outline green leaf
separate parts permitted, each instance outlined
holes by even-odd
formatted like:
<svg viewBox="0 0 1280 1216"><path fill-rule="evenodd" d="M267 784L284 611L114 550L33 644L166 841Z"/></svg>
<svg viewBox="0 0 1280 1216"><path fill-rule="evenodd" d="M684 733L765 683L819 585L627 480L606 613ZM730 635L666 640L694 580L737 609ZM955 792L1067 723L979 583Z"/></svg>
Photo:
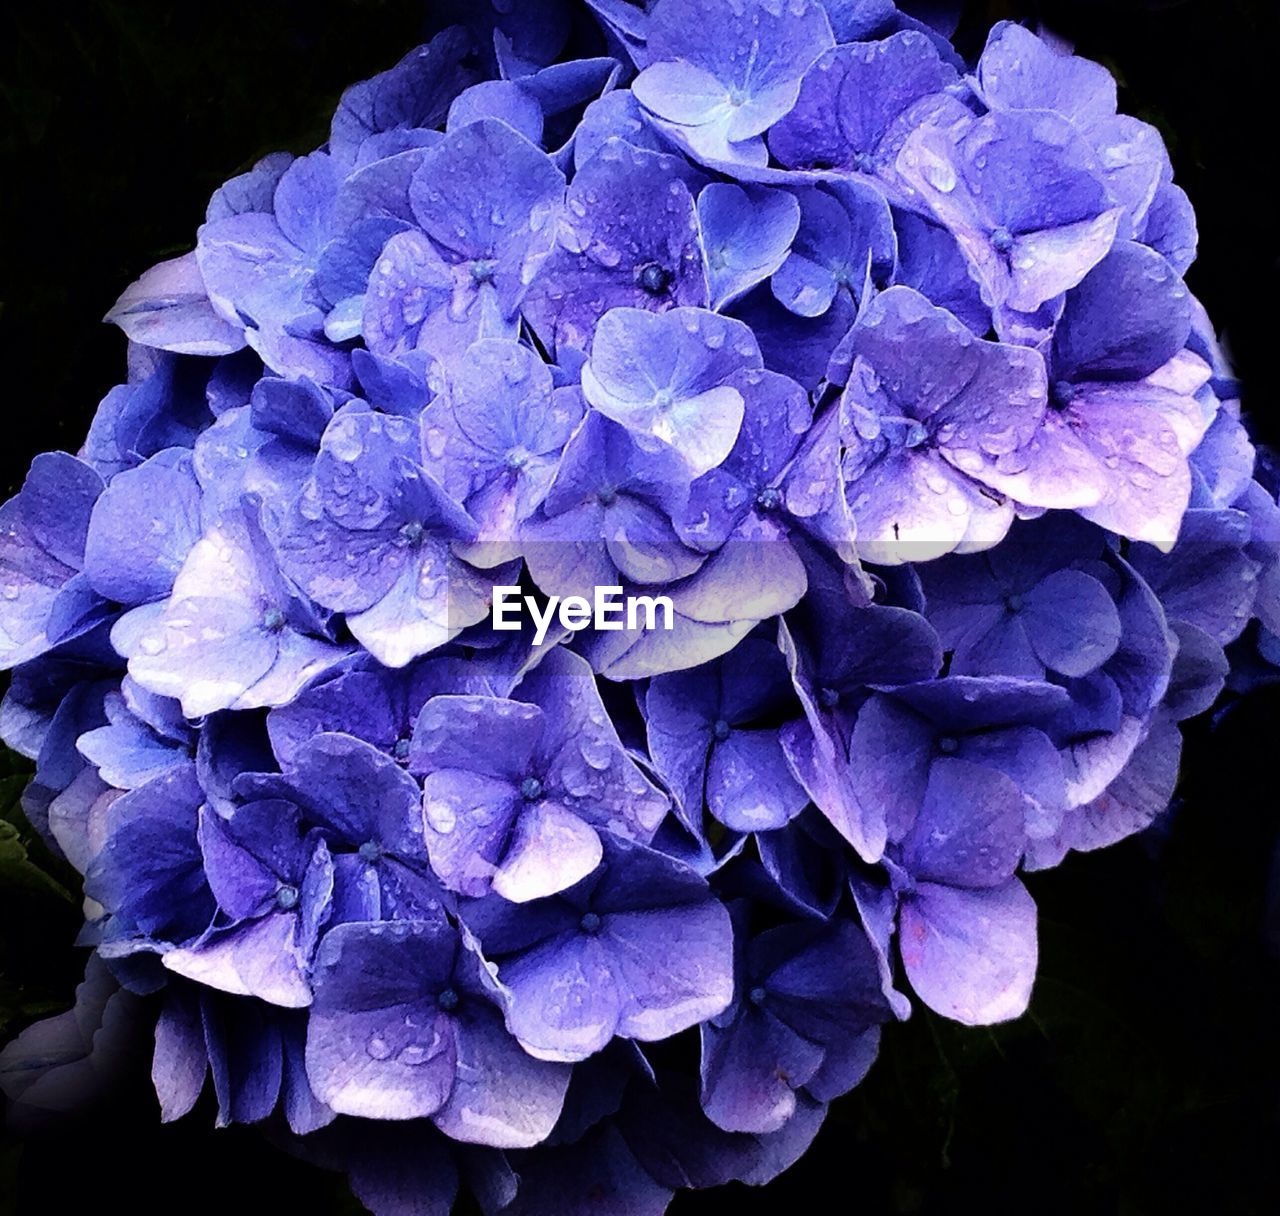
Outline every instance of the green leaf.
<svg viewBox="0 0 1280 1216"><path fill-rule="evenodd" d="M0 975L0 1046L5 1043L22 1029L43 1018L65 1011L72 1004L65 994L37 988Z"/></svg>
<svg viewBox="0 0 1280 1216"><path fill-rule="evenodd" d="M6 819L0 821L0 887L6 895L14 892L47 895L69 902L74 902L74 897L70 891L31 859L18 828Z"/></svg>

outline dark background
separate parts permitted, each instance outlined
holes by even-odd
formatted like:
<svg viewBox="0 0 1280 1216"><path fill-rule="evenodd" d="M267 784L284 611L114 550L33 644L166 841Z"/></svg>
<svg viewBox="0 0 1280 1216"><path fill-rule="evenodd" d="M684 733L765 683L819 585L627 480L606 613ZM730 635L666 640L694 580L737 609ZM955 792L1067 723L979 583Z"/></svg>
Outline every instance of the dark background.
<svg viewBox="0 0 1280 1216"><path fill-rule="evenodd" d="M1176 809L1145 836L1029 879L1041 912L1041 968L1030 1015L1012 1026L969 1031L923 1014L892 1030L868 1082L835 1107L809 1156L770 1188L679 1196L672 1213L694 1216L730 1206L740 1216L832 1206L869 1213L1270 1213L1280 1209L1280 935L1274 751L1280 738L1280 690L1267 690L1235 703L1211 735L1207 720L1191 725ZM302 152L321 142L341 88L393 63L423 32L422 0L162 2L158 0L90 0L12 8L0 24L0 498L14 492L37 451L78 447L98 399L123 375L124 339L99 321L124 286L152 263L190 248L208 196L221 181L277 147ZM992 19L1039 16L1120 78L1122 109L1159 125L1200 218L1201 254L1188 279L1227 338L1258 438L1280 441L1270 368L1280 341L1280 216L1276 201L1280 8L1274 0L1191 0L967 4L960 35L962 50L976 52ZM26 1142L0 1132L0 1213L60 1213L106 1202L142 1214L213 1211L318 1213L359 1211L339 1180L283 1158L246 1128L214 1133L207 1104L179 1125L161 1129L143 1077L106 1115ZM35 1017L67 1006L84 958L67 949L79 922L74 904L36 885L0 886L0 1041ZM0 803L19 787L0 762Z"/></svg>

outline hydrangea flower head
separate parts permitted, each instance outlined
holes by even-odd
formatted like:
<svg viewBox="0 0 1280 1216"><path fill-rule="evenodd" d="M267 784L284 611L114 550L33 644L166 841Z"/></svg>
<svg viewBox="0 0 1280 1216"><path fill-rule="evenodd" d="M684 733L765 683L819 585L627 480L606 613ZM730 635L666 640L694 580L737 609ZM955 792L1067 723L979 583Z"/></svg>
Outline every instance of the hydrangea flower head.
<svg viewBox="0 0 1280 1216"><path fill-rule="evenodd" d="M1003 22L968 64L932 5L927 24L885 0L546 0L436 6L452 26L342 97L322 149L267 156L214 193L190 251L144 272L108 314L129 340L128 379L105 396L78 453L44 453L0 514L0 738L35 765L22 805L33 825L84 877L88 970L76 1030L155 1000L154 1087L166 1120L190 1113L211 1076L219 1123L267 1121L296 1154L341 1169L376 1216L446 1215L464 1184L491 1216L658 1214L680 1188L766 1182L796 1160L914 1003L975 1026L1018 1017L1035 998L1037 871L1144 830L1168 807L1178 777L1182 723L1210 710L1224 688L1280 666L1280 479L1251 444L1228 363L1183 277L1195 254L1195 217L1156 129L1119 113L1112 75L1048 38ZM61 1073L36 1027L0 1055L0 1081ZM597 592L631 605L611 622Z"/></svg>

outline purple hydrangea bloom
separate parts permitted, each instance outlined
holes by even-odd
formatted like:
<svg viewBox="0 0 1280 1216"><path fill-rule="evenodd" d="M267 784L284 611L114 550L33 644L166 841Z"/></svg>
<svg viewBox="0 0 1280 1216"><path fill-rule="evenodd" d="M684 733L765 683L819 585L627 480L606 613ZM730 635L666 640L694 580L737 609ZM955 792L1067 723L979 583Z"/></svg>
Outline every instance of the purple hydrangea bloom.
<svg viewBox="0 0 1280 1216"><path fill-rule="evenodd" d="M983 1024L1016 1018L1028 1005L1037 957L1035 904L1014 872L1025 845L1022 799L1013 780L991 768L946 755L931 766L928 784L910 832L886 862L888 889L885 895L895 906L899 953L912 988L933 1010L964 1023Z"/></svg>
<svg viewBox="0 0 1280 1216"><path fill-rule="evenodd" d="M375 354L398 354L418 347L447 362L480 336L513 336L514 314L540 262L549 254L563 202L564 178L547 156L504 122L486 118L457 129L419 156L408 187L408 202L417 226L388 240L370 275L362 330Z"/></svg>
<svg viewBox="0 0 1280 1216"><path fill-rule="evenodd" d="M707 260L712 305L718 312L769 277L783 264L801 223L801 205L793 193L762 187L753 188L711 181L697 196L698 219Z"/></svg>
<svg viewBox="0 0 1280 1216"><path fill-rule="evenodd" d="M951 652L950 672L961 676L994 673L1042 680L1049 671L1073 679L1089 675L1115 654L1122 632L1120 614L1105 583L1100 580L1090 548L1090 529L1046 526L1044 521L1020 527L1007 543L978 556L945 559L921 568L930 621L938 629L944 648Z"/></svg>
<svg viewBox="0 0 1280 1216"><path fill-rule="evenodd" d="M194 718L226 707L249 708L288 702L313 678L345 659L348 649L326 638L324 618L278 569L260 522L260 507L247 498L241 510L225 515L209 528L188 554L167 599L136 608L119 619L112 631L113 646L129 660L132 677L146 690L180 700L186 715Z"/></svg>
<svg viewBox="0 0 1280 1216"><path fill-rule="evenodd" d="M741 942L734 1004L723 1014L702 1024L702 1105L710 1119L725 1131L765 1133L779 1130L794 1116L798 1089L826 1102L854 1087L870 1067L878 1048L879 1024L890 1016L871 946L862 930L846 919L833 918L828 922L793 923L770 929ZM738 926L743 938L747 938L747 925Z"/></svg>
<svg viewBox="0 0 1280 1216"><path fill-rule="evenodd" d="M610 310L599 322L582 378L584 396L592 407L628 428L646 450L673 447L696 477L724 461L734 445L743 417L743 394L730 383L736 374L762 365L759 350L748 328L741 323L701 309L682 308L655 315L635 308Z"/></svg>
<svg viewBox="0 0 1280 1216"><path fill-rule="evenodd" d="M1019 471L1027 467L1022 452L1033 443L1048 404L1045 365L1036 352L1020 346L979 341L951 315L935 307L911 288L895 287L876 297L859 319L849 341L854 363L842 403L846 433L845 477L850 484L850 505L864 556L883 563L926 560L960 547L983 548L1000 542L1012 521L1013 509L1002 496L1007 492L1032 505L1074 505L1053 500L1058 486L1043 486ZM921 348L933 348L930 358L920 358Z"/></svg>
<svg viewBox="0 0 1280 1216"><path fill-rule="evenodd" d="M402 764L407 763L414 726L426 699L439 693L495 693L498 689L496 674L482 671L457 656L433 656L400 669L339 670L332 679L311 685L288 704L272 709L265 720L271 748L278 763L287 769L312 736L324 733L339 733L370 743Z"/></svg>
<svg viewBox="0 0 1280 1216"><path fill-rule="evenodd" d="M167 597L186 558L203 532L201 492L190 451L171 447L151 457L135 468L123 470L114 477L94 504L84 541L84 572L95 591L104 598L133 607Z"/></svg>
<svg viewBox="0 0 1280 1216"><path fill-rule="evenodd" d="M478 940L482 954L496 964L495 976L507 1010L507 1026L532 1054L542 1059L578 1061L603 1048L615 1035L647 1041L664 1038L726 1009L732 994L732 930L726 908L712 895L703 879L679 863L641 845L603 833L601 864L581 881L552 898L517 907L493 896L462 909L463 921Z"/></svg>
<svg viewBox="0 0 1280 1216"><path fill-rule="evenodd" d="M888 818L883 808L862 793L863 774L852 762L852 732L858 713L873 686L931 679L941 668L942 656L937 636L919 614L894 606L858 603L827 586L826 594L782 623L780 640L804 714L783 727L781 738L789 763L819 810L864 859L875 862L882 855L888 834Z"/></svg>
<svg viewBox="0 0 1280 1216"><path fill-rule="evenodd" d="M527 1147L544 1139L556 1122L569 1078L569 1067L532 1058L505 1031L480 959L463 944L456 930L441 917L434 921L344 924L327 935L316 969L316 997L309 1021L305 1067L319 1098L339 1113L377 1119L429 1118L456 1139L507 1148Z"/></svg>
<svg viewBox="0 0 1280 1216"><path fill-rule="evenodd" d="M282 568L321 605L347 614L352 633L387 666L399 666L439 646L486 614L488 582L454 554L453 543L476 539L476 523L422 466L425 456L420 428L410 421L369 412L352 412L336 417L325 432L314 469L289 518L283 522L275 547Z"/></svg>
<svg viewBox="0 0 1280 1216"><path fill-rule="evenodd" d="M891 274L896 252L892 221L887 202L877 189L852 180L825 188L814 188L800 192L801 222L789 256L769 282L776 298L790 311L807 318L826 314L838 293L849 292L856 304L872 282L883 285Z"/></svg>
<svg viewBox="0 0 1280 1216"><path fill-rule="evenodd" d="M1156 129L1119 112L1111 74L1015 24L1000 23L972 63L951 47L955 5L879 0L546 0L512 3L438 5L432 41L343 95L321 150L267 156L214 192L191 251L144 272L108 314L129 340L127 378L102 399L79 454L46 453L0 513L0 665L14 669L0 708L0 739L36 766L21 803L35 830L85 878L83 944L95 950L76 1012L29 1030L0 1056L0 1082L28 1114L100 1066L126 1013L155 1034L152 1078L164 1120L188 1115L211 1078L218 1124L264 1122L300 1158L343 1171L374 1216L444 1216L465 1190L492 1216L660 1216L678 1189L767 1182L805 1152L832 1103L871 1068L883 1027L922 1003L966 1025L1016 1018L1032 998L1038 948L1034 872L1145 830L1174 797L1184 723L1280 668L1280 476L1252 443L1228 359L1182 278L1195 255L1195 217ZM610 621L602 592L631 607Z"/></svg>
<svg viewBox="0 0 1280 1216"><path fill-rule="evenodd" d="M82 732L76 740L76 747L110 787L121 790L135 789L193 757L197 734L183 716L177 701L150 693L127 676L121 682L120 691L108 693L102 702L107 724Z"/></svg>
<svg viewBox="0 0 1280 1216"><path fill-rule="evenodd" d="M1069 120L1094 148L1102 177L1112 197L1122 207L1121 236L1137 237L1144 229L1157 195L1164 207L1177 210L1171 163L1157 129L1132 117L1117 114L1116 83L1106 68L1065 52L1015 23L1000 23L992 31L978 65L977 87L984 101L996 111L1052 111ZM1171 215L1169 238L1175 240L1172 229L1182 224Z"/></svg>
<svg viewBox="0 0 1280 1216"><path fill-rule="evenodd" d="M477 543L464 551L477 563L490 567L519 554L519 527L531 517L548 490L563 448L584 414L580 396L572 388L553 389L552 374L527 347L496 338L475 343L459 361L442 392L423 414L423 441L445 489L465 508L477 524Z"/></svg>
<svg viewBox="0 0 1280 1216"><path fill-rule="evenodd" d="M331 853L318 833L304 831L299 810L280 799L261 799L245 803L226 817L207 804L200 809L197 831L204 873L219 910L230 924L215 927L194 942L164 954L165 967L206 986L237 995L254 996L276 1006L299 1007L309 1004L312 997L306 975L322 927L330 916L334 877Z"/></svg>
<svg viewBox="0 0 1280 1216"><path fill-rule="evenodd" d="M273 775L241 779L237 784L243 796L278 799L296 806L323 841L332 859L334 892L331 918L334 922L407 918L439 908L439 889L427 863L419 787L396 759L368 743L345 733L317 733L291 756L283 780Z"/></svg>
<svg viewBox="0 0 1280 1216"><path fill-rule="evenodd" d="M226 322L238 327L266 364L282 374L308 374L344 386L349 377L347 357L323 339L327 309L315 283L322 253L334 234L334 209L338 187L337 171L329 154L318 152L294 161L278 180L269 209L247 211L210 221L202 228L195 258L212 307Z"/></svg>
<svg viewBox="0 0 1280 1216"><path fill-rule="evenodd" d="M572 347L586 351L600 318L612 308L631 307L660 311L679 306L705 307L710 300L688 167L680 159L633 147L612 137L586 163L581 163L567 191L565 212L554 248L530 290L524 314L549 348Z"/></svg>
<svg viewBox="0 0 1280 1216"><path fill-rule="evenodd" d="M867 809L886 824L889 840L901 840L933 796L929 792L934 769L941 765L954 776L948 787L948 798L955 804L950 813L963 815L963 806L977 807L986 796L986 785L1012 788L1011 800L1023 810L1022 831L1041 836L1057 827L1067 798L1065 774L1048 729L1069 698L1062 688L1048 683L995 676L950 676L923 683L901 685L873 693L859 709L849 740L850 766L860 779L857 796Z"/></svg>
<svg viewBox="0 0 1280 1216"><path fill-rule="evenodd" d="M1067 298L1063 314L1055 330L1050 362L1056 412L1028 471L1052 464L1099 488L1099 501L1081 504L1081 515L1117 532L1169 548L1177 534L1177 524L1190 499L1191 478L1186 456L1203 434L1207 422L1196 394L1209 378L1210 368L1185 346L1190 335L1191 311L1187 291L1163 257L1142 245L1128 243L1119 245ZM1112 304L1123 301L1122 309L1101 326L1097 311L1103 298Z"/></svg>
<svg viewBox="0 0 1280 1216"><path fill-rule="evenodd" d="M698 571L704 555L680 542L675 521L682 518L690 493L690 476L683 462L672 450L642 451L629 431L597 411L590 411L566 446L556 474L539 512L526 529L525 559L531 577L547 594L590 596L592 587L628 583L670 583Z"/></svg>
<svg viewBox="0 0 1280 1216"><path fill-rule="evenodd" d="M84 582L85 544L92 509L103 488L102 480L91 467L63 452L38 456L20 493L0 507L0 565L5 583L0 593L0 653L9 667L33 658L70 633L62 619L64 608L74 606Z"/></svg>
<svg viewBox="0 0 1280 1216"><path fill-rule="evenodd" d="M951 229L970 263L988 304L1028 314L1077 283L1107 254L1116 237L1122 212L1107 190L1094 152L1068 121L1048 112L996 111L964 125L959 133L929 124L918 128L907 138L896 162L898 170L938 220Z"/></svg>
<svg viewBox="0 0 1280 1216"><path fill-rule="evenodd" d="M651 15L646 31L647 65L633 84L637 99L658 118L678 128L695 150L715 157L755 160L765 151L760 136L794 107L806 69L834 43L823 6L811 0L795 0L786 6L758 0L717 0L709 6L682 0L661 0Z"/></svg>
<svg viewBox="0 0 1280 1216"><path fill-rule="evenodd" d="M418 719L408 764L422 776L427 849L434 869L447 887L473 897L492 889L510 901L522 902L556 894L589 875L601 861L601 829L645 840L653 835L666 808L666 801L625 754L605 714L584 661L559 650L541 663L514 691L522 700L444 695L428 701Z"/></svg>
<svg viewBox="0 0 1280 1216"><path fill-rule="evenodd" d="M888 154L896 156L899 130L905 135L911 128L912 112L921 102L957 83L956 71L941 59L932 41L916 31L905 31L876 42L845 41L825 53L807 72L796 105L768 134L769 149L788 168L840 169L873 176L885 165Z"/></svg>
<svg viewBox="0 0 1280 1216"><path fill-rule="evenodd" d="M713 817L733 830L752 831L781 828L808 803L807 795L787 770L777 728L756 724L785 711L790 685L783 659L777 648L761 639L747 639L709 670L699 669L656 677L650 682L645 699L649 751L659 772L675 791L685 821L700 832L704 800Z"/></svg>

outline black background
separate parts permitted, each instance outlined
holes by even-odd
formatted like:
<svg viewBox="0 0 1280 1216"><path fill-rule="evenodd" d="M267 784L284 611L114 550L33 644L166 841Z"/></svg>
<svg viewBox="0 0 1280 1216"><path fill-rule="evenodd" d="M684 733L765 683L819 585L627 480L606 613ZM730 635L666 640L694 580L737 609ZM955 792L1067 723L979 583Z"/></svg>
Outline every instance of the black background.
<svg viewBox="0 0 1280 1216"><path fill-rule="evenodd" d="M740 1215L834 1207L857 1212L1269 1213L1280 1209L1280 992L1275 750L1280 739L1280 692L1272 689L1236 703L1211 735L1207 720L1192 724L1176 810L1145 836L1029 879L1041 913L1041 968L1030 1015L1012 1026L970 1031L921 1014L890 1032L869 1081L835 1107L809 1156L770 1188L678 1196L671 1212L691 1216L728 1207ZM98 320L141 269L190 248L208 196L221 181L277 147L302 152L321 142L341 88L391 64L423 33L423 4L414 0L155 2L97 0L13 8L0 22L0 491L13 493L37 451L78 447L98 399L123 375L124 339ZM1122 109L1159 125L1200 218L1200 258L1187 277L1223 333L1245 386L1245 404L1259 438L1280 441L1271 370L1280 340L1278 163L1280 10L1274 0L1192 0L968 4L960 33L963 51L977 51L989 22L1002 16L1040 17L1120 78ZM339 1180L282 1157L246 1128L214 1133L207 1105L181 1124L163 1129L142 1083L108 1112L41 1138L0 1140L0 1213L60 1213L106 1203L140 1214L215 1211L318 1213L360 1211ZM70 905L0 890L0 1038L40 1010L66 1007L83 958L67 949L78 920Z"/></svg>

